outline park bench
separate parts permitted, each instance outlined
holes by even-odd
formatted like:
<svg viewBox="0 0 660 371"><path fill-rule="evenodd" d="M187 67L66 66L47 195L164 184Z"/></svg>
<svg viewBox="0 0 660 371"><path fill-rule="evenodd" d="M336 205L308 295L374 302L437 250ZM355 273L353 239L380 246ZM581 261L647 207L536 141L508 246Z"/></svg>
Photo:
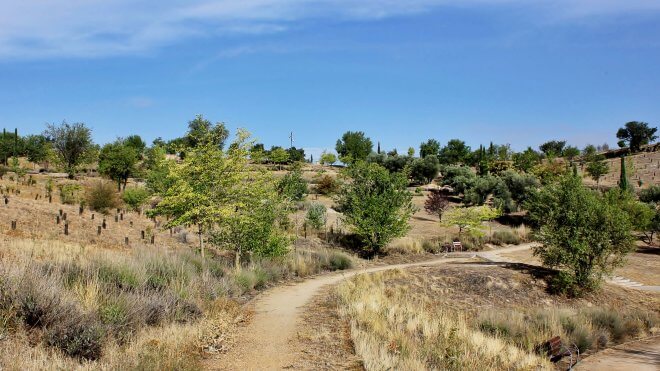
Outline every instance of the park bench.
<svg viewBox="0 0 660 371"><path fill-rule="evenodd" d="M546 355L550 360L551 362L556 363L560 361L564 357L570 356L570 363L569 370L579 359L579 348L574 345L570 346L566 346L563 342L560 336L555 336L541 345L541 351L544 351Z"/></svg>
<svg viewBox="0 0 660 371"><path fill-rule="evenodd" d="M463 247L461 242L460 241L456 241L452 243L452 251L457 251L457 250L462 252L463 251Z"/></svg>

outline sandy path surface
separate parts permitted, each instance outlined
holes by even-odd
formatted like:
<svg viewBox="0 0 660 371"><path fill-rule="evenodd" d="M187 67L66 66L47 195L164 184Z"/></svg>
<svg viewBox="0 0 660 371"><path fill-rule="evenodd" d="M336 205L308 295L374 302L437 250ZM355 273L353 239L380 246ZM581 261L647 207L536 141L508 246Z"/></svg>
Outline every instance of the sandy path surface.
<svg viewBox="0 0 660 371"><path fill-rule="evenodd" d="M440 259L424 262L401 264L349 271L324 275L291 285L279 286L269 290L256 299L251 305L254 312L249 324L240 331L238 344L223 357L210 365L212 369L229 370L274 370L287 368L294 362L297 351L302 347L295 345L297 324L301 316L302 307L310 301L324 286L336 284L343 280L356 275L394 269L436 265L465 259L458 259L440 258Z"/></svg>
<svg viewBox="0 0 660 371"><path fill-rule="evenodd" d="M359 269L322 275L298 283L275 287L265 292L249 304L254 314L248 325L241 329L236 346L220 359L209 361L208 368L218 370L278 370L291 368L299 352L305 346L297 343L297 329L302 317L302 309L316 294L329 285L335 285L342 281L355 275L395 269L430 266L468 260L469 257L445 257L423 262L408 263ZM659 370L660 354L659 356L660 338L648 343L640 342L636 345L625 345L620 349L614 348L585 359L581 369L588 370ZM529 249L535 244L530 243L486 252L480 252L473 255L494 262L516 262L510 257L503 257L502 254L513 253Z"/></svg>
<svg viewBox="0 0 660 371"><path fill-rule="evenodd" d="M620 345L600 352L587 358L576 366L575 370L594 371L615 371L624 370L647 371L655 371L660 370L660 335L652 338Z"/></svg>
<svg viewBox="0 0 660 371"><path fill-rule="evenodd" d="M239 341L227 354L209 365L210 369L229 370L274 370L287 368L294 363L298 350L303 347L296 343L296 332L302 309L320 290L329 285L335 285L343 280L359 274L370 273L387 270L438 265L458 261L464 261L468 258L440 258L430 261L400 264L347 271L319 276L299 283L275 287L265 292L250 304L254 314L249 324L242 329L238 337ZM499 260L499 254L528 248L531 246L516 246L511 248L500 249L495 253L488 253L489 260Z"/></svg>

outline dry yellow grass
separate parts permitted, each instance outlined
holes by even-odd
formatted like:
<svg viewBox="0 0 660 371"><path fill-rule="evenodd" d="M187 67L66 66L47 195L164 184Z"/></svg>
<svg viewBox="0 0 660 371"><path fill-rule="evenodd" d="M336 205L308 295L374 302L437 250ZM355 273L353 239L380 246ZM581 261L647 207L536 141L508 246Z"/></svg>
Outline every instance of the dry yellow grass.
<svg viewBox="0 0 660 371"><path fill-rule="evenodd" d="M342 315L350 321L351 333L357 354L361 357L367 370L397 369L417 370L426 369L500 369L552 369L546 360L494 337L488 336L471 328L463 317L452 312L439 309L429 310L426 302L418 296L408 294L406 290L388 287L385 283L386 278L400 277L406 274L399 271L359 276L341 285L338 290Z"/></svg>

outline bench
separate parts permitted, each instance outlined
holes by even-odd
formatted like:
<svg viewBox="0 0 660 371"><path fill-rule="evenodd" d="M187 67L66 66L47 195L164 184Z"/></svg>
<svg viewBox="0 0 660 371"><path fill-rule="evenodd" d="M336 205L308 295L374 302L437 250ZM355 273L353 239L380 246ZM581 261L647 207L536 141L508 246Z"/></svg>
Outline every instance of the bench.
<svg viewBox="0 0 660 371"><path fill-rule="evenodd" d="M456 251L457 250L462 252L463 251L463 247L461 242L460 241L456 241L452 243L452 251Z"/></svg>
<svg viewBox="0 0 660 371"><path fill-rule="evenodd" d="M566 347L560 336L555 336L541 345L539 351L544 352L551 362L555 363L559 362L563 358L569 356L571 357L570 363L571 367L574 365L574 356L576 357L575 361L579 360L579 349L575 345Z"/></svg>

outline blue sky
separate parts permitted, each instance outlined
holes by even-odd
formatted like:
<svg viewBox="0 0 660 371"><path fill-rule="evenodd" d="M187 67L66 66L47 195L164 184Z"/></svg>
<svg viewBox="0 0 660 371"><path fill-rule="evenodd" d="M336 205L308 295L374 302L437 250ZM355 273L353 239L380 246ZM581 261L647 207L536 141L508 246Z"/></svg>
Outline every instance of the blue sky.
<svg viewBox="0 0 660 371"><path fill-rule="evenodd" d="M474 147L492 140L519 149L551 139L564 139L575 145L610 143L614 147L616 129L631 120L660 124L660 1L642 0L411 0L405 1L383 0L271 0L221 1L73 0L58 2L0 0L0 127L17 128L24 133L42 131L46 122L84 122L93 128L95 140L101 143L136 132L149 141L156 137L171 138L182 135L189 120L199 113L214 121L224 121L229 128L245 127L267 145L287 145L289 131L294 131L295 145L312 149L331 148L345 130L362 130L386 149L405 149L433 136L442 142L460 137Z"/></svg>

